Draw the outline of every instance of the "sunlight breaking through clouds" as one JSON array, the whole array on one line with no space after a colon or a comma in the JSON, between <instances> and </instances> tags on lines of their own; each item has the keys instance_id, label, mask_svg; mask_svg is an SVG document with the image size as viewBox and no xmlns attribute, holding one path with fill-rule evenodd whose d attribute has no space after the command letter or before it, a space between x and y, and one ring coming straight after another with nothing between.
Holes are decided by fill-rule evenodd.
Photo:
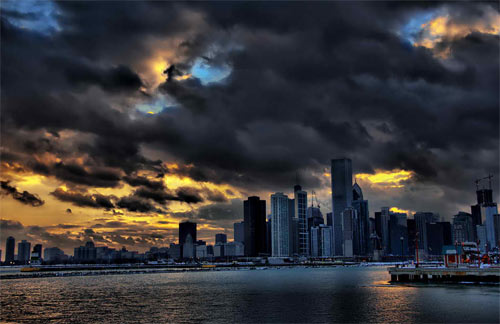
<instances>
[{"instance_id":1,"label":"sunlight breaking through clouds","mask_svg":"<svg viewBox=\"0 0 500 324\"><path fill-rule=\"evenodd\" d=\"M415 174L411 171L401 170L394 170L390 171L380 170L376 169L374 174L362 173L356 175L356 178L358 181L365 182L376 187L382 188L400 188L404 187L404 183L412 178Z\"/></svg>"}]
</instances>

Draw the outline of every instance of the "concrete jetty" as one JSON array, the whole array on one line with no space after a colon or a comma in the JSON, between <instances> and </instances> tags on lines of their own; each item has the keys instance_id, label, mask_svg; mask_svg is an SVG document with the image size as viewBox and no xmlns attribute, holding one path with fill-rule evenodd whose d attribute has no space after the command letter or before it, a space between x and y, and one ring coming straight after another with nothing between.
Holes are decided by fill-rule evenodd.
<instances>
[{"instance_id":1,"label":"concrete jetty","mask_svg":"<svg viewBox=\"0 0 500 324\"><path fill-rule=\"evenodd\" d=\"M388 270L391 276L391 282L471 282L493 282L500 283L500 267L486 267L482 268L466 267L453 268L447 267L390 267Z\"/></svg>"}]
</instances>

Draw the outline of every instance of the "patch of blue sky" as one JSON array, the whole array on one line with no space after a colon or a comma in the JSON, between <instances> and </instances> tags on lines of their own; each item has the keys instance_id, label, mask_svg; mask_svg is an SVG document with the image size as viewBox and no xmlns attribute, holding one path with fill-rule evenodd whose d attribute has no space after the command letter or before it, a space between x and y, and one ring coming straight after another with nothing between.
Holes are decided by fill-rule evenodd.
<instances>
[{"instance_id":1,"label":"patch of blue sky","mask_svg":"<svg viewBox=\"0 0 500 324\"><path fill-rule=\"evenodd\" d=\"M20 28L31 30L45 35L49 35L60 30L61 29L57 21L57 7L54 1L17 0L0 1L0 7L2 11L10 12L13 14L6 14L5 16L10 23Z\"/></svg>"},{"instance_id":2,"label":"patch of blue sky","mask_svg":"<svg viewBox=\"0 0 500 324\"><path fill-rule=\"evenodd\" d=\"M221 82L231 74L231 69L229 65L215 66L211 65L205 60L199 57L195 62L191 69L191 74L195 77L199 79L203 85L208 85L206 84L212 83Z\"/></svg>"},{"instance_id":3,"label":"patch of blue sky","mask_svg":"<svg viewBox=\"0 0 500 324\"><path fill-rule=\"evenodd\" d=\"M152 114L156 114L161 112L165 109L174 108L176 103L174 102L163 94L158 93L152 97L149 101L136 105L137 110L143 113Z\"/></svg>"},{"instance_id":4,"label":"patch of blue sky","mask_svg":"<svg viewBox=\"0 0 500 324\"><path fill-rule=\"evenodd\" d=\"M418 35L422 29L422 25L428 22L438 15L438 12L434 11L428 11L422 12L417 14L410 19L407 24L402 27L399 33L403 40L410 42L411 44L415 44L418 40Z\"/></svg>"}]
</instances>

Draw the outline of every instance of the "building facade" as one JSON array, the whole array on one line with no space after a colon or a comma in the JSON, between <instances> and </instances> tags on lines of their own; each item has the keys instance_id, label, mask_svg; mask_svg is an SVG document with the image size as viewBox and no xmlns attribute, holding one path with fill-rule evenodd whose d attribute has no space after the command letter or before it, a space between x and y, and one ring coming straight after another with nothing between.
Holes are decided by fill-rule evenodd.
<instances>
[{"instance_id":1,"label":"building facade","mask_svg":"<svg viewBox=\"0 0 500 324\"><path fill-rule=\"evenodd\" d=\"M291 242L291 223L292 223L289 210L289 200L287 196L279 192L271 195L271 211L272 233L272 257L287 257L291 255L292 249L290 242Z\"/></svg>"},{"instance_id":2,"label":"building facade","mask_svg":"<svg viewBox=\"0 0 500 324\"><path fill-rule=\"evenodd\" d=\"M294 202L295 216L298 220L297 228L298 236L298 255L305 256L309 255L309 233L307 225L307 214L306 216L307 208L307 192L302 190L301 185L296 185L294 188Z\"/></svg>"},{"instance_id":3,"label":"building facade","mask_svg":"<svg viewBox=\"0 0 500 324\"><path fill-rule=\"evenodd\" d=\"M267 253L266 234L267 231L266 226L266 201L256 196L253 196L244 201L244 240L245 256L254 257Z\"/></svg>"},{"instance_id":4,"label":"building facade","mask_svg":"<svg viewBox=\"0 0 500 324\"><path fill-rule=\"evenodd\" d=\"M6 247L5 262L6 264L10 264L14 263L15 259L15 238L11 236L9 236L6 241Z\"/></svg>"},{"instance_id":5,"label":"building facade","mask_svg":"<svg viewBox=\"0 0 500 324\"><path fill-rule=\"evenodd\" d=\"M342 242L343 238L342 230L343 226L343 221L342 214L345 209L352 207L352 163L350 159L342 158L344 159L333 159L331 162L331 176L332 198L332 202L334 230L334 254L338 256L343 255L343 246Z\"/></svg>"}]
</instances>

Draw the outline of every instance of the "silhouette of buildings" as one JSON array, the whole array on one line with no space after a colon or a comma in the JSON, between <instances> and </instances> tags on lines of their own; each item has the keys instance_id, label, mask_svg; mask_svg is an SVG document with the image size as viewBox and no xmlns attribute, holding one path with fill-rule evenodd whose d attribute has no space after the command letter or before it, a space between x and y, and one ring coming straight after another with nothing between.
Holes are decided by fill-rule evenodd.
<instances>
[{"instance_id":1,"label":"silhouette of buildings","mask_svg":"<svg viewBox=\"0 0 500 324\"><path fill-rule=\"evenodd\" d=\"M266 201L256 196L253 196L244 201L244 242L245 256L254 257L267 253L266 240L266 234L267 230L266 225Z\"/></svg>"}]
</instances>

